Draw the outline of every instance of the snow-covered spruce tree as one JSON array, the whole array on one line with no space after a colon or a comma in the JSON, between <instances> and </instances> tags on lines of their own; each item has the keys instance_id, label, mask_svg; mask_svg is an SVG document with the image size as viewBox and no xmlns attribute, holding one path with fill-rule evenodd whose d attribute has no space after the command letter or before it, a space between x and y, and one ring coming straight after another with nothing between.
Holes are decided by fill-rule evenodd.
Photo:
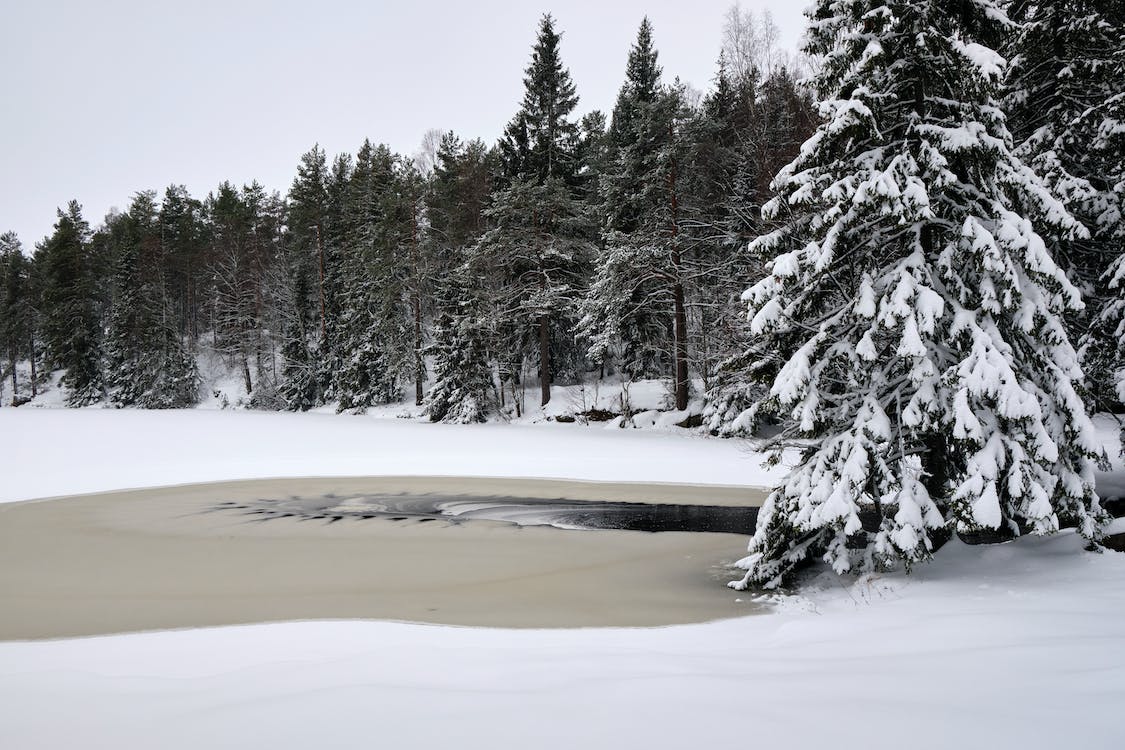
<instances>
[{"instance_id":1,"label":"snow-covered spruce tree","mask_svg":"<svg viewBox=\"0 0 1125 750\"><path fill-rule=\"evenodd\" d=\"M213 272L208 263L208 246L203 203L191 196L183 185L171 185L164 192L159 215L163 273L166 287L166 295L171 306L172 318L178 332L190 350L194 350L203 328L208 307L207 302L213 296L210 292Z\"/></svg>"},{"instance_id":2,"label":"snow-covered spruce tree","mask_svg":"<svg viewBox=\"0 0 1125 750\"><path fill-rule=\"evenodd\" d=\"M331 396L338 400L338 409L361 412L373 405L395 402L400 398L404 381L413 375L414 355L412 350L411 317L404 290L403 255L404 237L409 237L408 211L400 189L401 161L384 145L374 146L365 141L358 154L349 186L349 215L344 252L337 281L340 310L330 332L335 364Z\"/></svg>"},{"instance_id":3,"label":"snow-covered spruce tree","mask_svg":"<svg viewBox=\"0 0 1125 750\"><path fill-rule=\"evenodd\" d=\"M580 333L589 343L588 358L603 363L616 348L622 369L633 378L658 377L673 373L677 408L687 408L687 342L683 260L684 248L678 207L681 164L685 156L682 132L687 116L681 90L663 86L650 22L645 18L628 56L625 81L618 95L610 127L607 166L600 182L601 209L604 215L603 244L595 275L584 302Z\"/></svg>"},{"instance_id":4,"label":"snow-covered spruce tree","mask_svg":"<svg viewBox=\"0 0 1125 750\"><path fill-rule=\"evenodd\" d=\"M1076 339L1095 409L1110 409L1119 398L1112 387L1116 347L1107 345L1117 325L1112 302L1121 296L1110 287L1115 274L1105 272L1121 254L1125 239L1122 209L1125 204L1125 29L1125 4L1117 0L1020 0L1011 4L1009 11L1018 28L1004 51L1011 57L1004 105L1017 146L1017 154L1043 177L1089 231L1089 237L1049 238L1049 250L1084 295L1087 309L1067 315L1070 332Z\"/></svg>"},{"instance_id":5,"label":"snow-covered spruce tree","mask_svg":"<svg viewBox=\"0 0 1125 750\"><path fill-rule=\"evenodd\" d=\"M703 281L712 292L722 290L722 297L713 298L714 317L708 342L720 359L711 376L705 378L708 388L704 410L704 422L710 431L727 436L745 435L749 425L738 418L762 392L762 384L746 381L743 375L747 363L744 356L751 343L743 306L739 301L741 292L764 276L761 259L744 251L751 240L780 224L783 217L775 216L768 224L761 219L761 206L770 196L769 183L774 175L797 155L801 143L811 135L816 125L815 108L808 91L801 87L786 68L778 67L760 84L756 78L732 81L733 101L721 110L729 112L725 119L740 130L733 156L735 172L726 181L729 191L718 226L725 238L721 258L725 263L724 274L731 283L714 284L705 276ZM722 87L717 85L714 97L718 97Z\"/></svg>"},{"instance_id":6,"label":"snow-covered spruce tree","mask_svg":"<svg viewBox=\"0 0 1125 750\"><path fill-rule=\"evenodd\" d=\"M278 312L285 319L282 352L284 363L278 389L280 398L288 410L307 410L320 402L317 361L322 347L326 350L327 324L326 271L328 267L327 249L329 229L329 173L325 152L317 144L303 155L288 195L286 241L284 250L285 273L272 278L282 310Z\"/></svg>"},{"instance_id":7,"label":"snow-covered spruce tree","mask_svg":"<svg viewBox=\"0 0 1125 750\"><path fill-rule=\"evenodd\" d=\"M21 400L17 363L25 358L30 362L33 374L35 366L35 353L34 340L35 332L34 301L31 274L31 260L23 252L21 243L14 232L0 233L0 348L4 353L12 388L12 404L18 404ZM30 395L35 396L34 373L26 388Z\"/></svg>"},{"instance_id":8,"label":"snow-covered spruce tree","mask_svg":"<svg viewBox=\"0 0 1125 750\"><path fill-rule=\"evenodd\" d=\"M38 246L34 261L43 284L42 304L42 332L49 362L55 367L66 370L61 382L67 390L67 406L84 406L100 400L105 394L101 368L101 334L96 306L95 275L90 259L90 227L81 214L81 205L71 200L66 211L59 210L53 233Z\"/></svg>"},{"instance_id":9,"label":"snow-covered spruce tree","mask_svg":"<svg viewBox=\"0 0 1125 750\"><path fill-rule=\"evenodd\" d=\"M817 81L824 121L773 183L780 194L766 206L767 217L789 207L793 213L781 227L755 241L752 249L770 256L769 275L746 292L753 333L758 337L748 376L768 382L768 396L752 406L753 417L771 413L784 420L775 445L799 445L800 461L763 506L739 587L754 583L775 586L802 561L819 555L838 572L870 570L928 559L940 528L1045 534L1071 523L1087 538L1099 538L1106 516L1093 490L1093 461L1100 449L1075 384L1082 376L1061 315L1082 304L1078 292L1051 258L1034 225L1066 238L1082 229L1033 172L1016 157L995 94L1004 63L992 49L1006 22L1002 9L989 0L965 0L951 13L948 3L932 0L820 0L812 9L807 51L824 57Z\"/></svg>"},{"instance_id":10,"label":"snow-covered spruce tree","mask_svg":"<svg viewBox=\"0 0 1125 750\"><path fill-rule=\"evenodd\" d=\"M166 294L161 265L162 251L155 193L143 192L136 195L127 213L111 217L104 231L116 257L112 300L104 349L106 367L105 384L110 401L117 406L138 406L144 408L183 408L197 404L200 379L195 361L185 349L176 329Z\"/></svg>"},{"instance_id":11,"label":"snow-covered spruce tree","mask_svg":"<svg viewBox=\"0 0 1125 750\"><path fill-rule=\"evenodd\" d=\"M350 154L339 154L333 161L328 183L328 210L324 237L325 269L324 291L325 295L325 332L317 350L316 367L316 389L319 395L318 404L334 398L335 374L339 369L344 356L342 342L346 340L346 333L342 321L349 268L345 262L349 255L352 227L351 195L354 161Z\"/></svg>"},{"instance_id":12,"label":"snow-covered spruce tree","mask_svg":"<svg viewBox=\"0 0 1125 750\"><path fill-rule=\"evenodd\" d=\"M449 274L439 288L437 301L438 309L433 325L433 341L425 352L433 358L434 382L424 401L424 413L433 422L465 423L484 422L493 406L494 382L488 351L489 331L487 316L479 285L464 266Z\"/></svg>"},{"instance_id":13,"label":"snow-covered spruce tree","mask_svg":"<svg viewBox=\"0 0 1125 750\"><path fill-rule=\"evenodd\" d=\"M1090 115L1101 119L1096 134L1090 146L1089 154L1100 155L1106 170L1102 174L1110 189L1105 195L1105 208L1100 215L1094 238L1106 238L1108 246L1116 248L1116 256L1099 281L1102 292L1101 304L1083 341L1082 352L1086 365L1111 384L1118 402L1125 403L1125 215L1125 98L1125 91L1113 96L1100 108ZM1125 45L1115 53L1115 67L1122 71L1120 81L1125 81Z\"/></svg>"},{"instance_id":14,"label":"snow-covered spruce tree","mask_svg":"<svg viewBox=\"0 0 1125 750\"><path fill-rule=\"evenodd\" d=\"M492 277L491 314L503 340L504 357L515 362L508 377L517 378L525 358L538 362L541 406L550 401L552 380L569 370L576 370L575 361L579 359L574 334L578 303L586 284L595 231L578 173L579 128L570 118L578 102L575 86L560 57L560 36L550 15L543 16L524 80L523 103L499 142L501 173L485 216L491 225L472 249L467 260L475 273Z\"/></svg>"},{"instance_id":15,"label":"snow-covered spruce tree","mask_svg":"<svg viewBox=\"0 0 1125 750\"><path fill-rule=\"evenodd\" d=\"M306 411L317 406L322 402L319 376L320 366L311 342L315 335L309 331L310 319L300 302L303 293L308 290L302 270L303 260L291 247L287 247L285 261L272 268L266 286L277 324L281 331L281 369L276 396L282 408L292 411Z\"/></svg>"}]
</instances>

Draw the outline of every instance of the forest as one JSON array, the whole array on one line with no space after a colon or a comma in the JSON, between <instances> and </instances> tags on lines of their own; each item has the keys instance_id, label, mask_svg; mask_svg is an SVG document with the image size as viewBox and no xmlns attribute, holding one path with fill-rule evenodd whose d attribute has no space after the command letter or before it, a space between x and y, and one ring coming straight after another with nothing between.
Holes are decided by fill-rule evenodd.
<instances>
[{"instance_id":1,"label":"forest","mask_svg":"<svg viewBox=\"0 0 1125 750\"><path fill-rule=\"evenodd\" d=\"M412 399L431 421L474 422L521 415L549 402L551 386L607 377L666 382L669 410L702 402L696 423L716 435L757 435L767 451L797 446L802 457L762 510L743 582L774 585L814 552L840 572L925 559L953 528L1044 534L1070 524L1096 542L1108 519L1094 491L1093 468L1104 456L1089 415L1120 410L1125 394L1125 32L1125 4L1115 0L816 3L800 57L776 50L768 19L732 10L710 90L702 93L662 72L652 24L640 23L613 112L581 112L555 19L542 17L525 71L525 94L497 143L432 132L417 155L397 154L371 140L332 158L316 145L303 155L287 193L223 182L203 198L177 186L134 194L128 206L93 229L75 200L59 212L54 231L28 255L11 232L0 238L0 348L17 406L60 371L67 404L181 409L200 399L199 350L217 351L241 378L250 408L301 411L328 406L347 413Z\"/></svg>"},{"instance_id":2,"label":"forest","mask_svg":"<svg viewBox=\"0 0 1125 750\"><path fill-rule=\"evenodd\" d=\"M75 200L59 212L55 230L27 258L13 234L3 235L5 372L18 401L32 397L47 372L63 369L67 404L183 408L198 400L200 381L194 354L212 346L241 377L252 408L302 410L329 404L350 412L411 397L436 421L482 421L501 409L519 416L525 409L525 384L540 384L542 404L550 398L549 385L574 383L593 374L619 373L628 379L669 378L669 397L683 410L693 385L711 386L722 362L741 349L738 295L762 267L745 249L761 228L760 208L772 177L813 130L814 105L769 39L772 21L733 9L712 90L703 96L681 82L664 82L649 21L638 30L614 112L577 114L579 98L561 55L560 33L550 15L542 19L526 73L524 99L497 144L433 131L417 154L406 156L368 140L353 154L328 155L317 145L301 156L291 187L284 196L255 183L241 187L224 182L202 199L173 184L161 194L142 190L94 231ZM23 360L33 368L20 383L16 364Z\"/></svg>"}]
</instances>

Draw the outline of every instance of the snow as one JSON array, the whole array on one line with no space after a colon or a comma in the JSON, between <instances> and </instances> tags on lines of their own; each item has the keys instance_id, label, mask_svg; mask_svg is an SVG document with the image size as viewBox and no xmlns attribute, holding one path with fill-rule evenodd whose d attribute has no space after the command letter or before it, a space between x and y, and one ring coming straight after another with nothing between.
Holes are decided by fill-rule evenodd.
<instances>
[{"instance_id":1,"label":"snow","mask_svg":"<svg viewBox=\"0 0 1125 750\"><path fill-rule=\"evenodd\" d=\"M370 622L310 622L0 645L0 746L14 748L302 748L435 747L480 748L662 748L751 746L898 748L906 736L911 747L1113 748L1125 740L1119 709L1125 698L1125 642L1120 625L1125 607L1125 556L1083 554L1073 534L1013 545L947 549L943 565L922 568L914 577L865 578L844 589L833 580L802 598L789 598L778 613L695 626L647 629L513 631Z\"/></svg>"},{"instance_id":2,"label":"snow","mask_svg":"<svg viewBox=\"0 0 1125 750\"><path fill-rule=\"evenodd\" d=\"M545 423L530 425L446 425L366 416L206 410L156 411L93 409L21 409L0 408L0 502L129 488L268 477L428 475L553 478L756 486L768 486L781 477L783 468L764 469L761 456L750 452L742 441L717 440L679 429L678 433Z\"/></svg>"},{"instance_id":3,"label":"snow","mask_svg":"<svg viewBox=\"0 0 1125 750\"><path fill-rule=\"evenodd\" d=\"M964 43L956 39L951 39L954 49L979 70L980 75L985 78L994 79L1000 78L1003 74L1007 61L995 51L978 43Z\"/></svg>"},{"instance_id":4,"label":"snow","mask_svg":"<svg viewBox=\"0 0 1125 750\"><path fill-rule=\"evenodd\" d=\"M1003 545L969 547L953 541L910 576L821 577L799 596L758 597L774 604L774 613L700 625L647 629L504 630L377 622L301 622L52 641L0 643L0 747L9 748L309 748L413 747L660 748L753 746L806 747L915 747L1115 748L1125 741L1119 710L1125 698L1125 555L1084 553L1079 537L1066 533ZM424 473L756 484L769 478L740 443L686 435L553 424L448 426L364 417L212 411L151 411L0 409L0 492L5 500L123 487L273 475ZM1119 451L1116 421L1098 417L1098 436L1115 457Z\"/></svg>"}]
</instances>

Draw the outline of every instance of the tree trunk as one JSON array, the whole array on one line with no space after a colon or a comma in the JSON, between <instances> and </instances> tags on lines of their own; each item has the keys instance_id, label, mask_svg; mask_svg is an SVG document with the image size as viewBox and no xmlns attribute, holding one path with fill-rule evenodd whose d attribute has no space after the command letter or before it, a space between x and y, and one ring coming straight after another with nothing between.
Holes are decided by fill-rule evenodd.
<instances>
[{"instance_id":1,"label":"tree trunk","mask_svg":"<svg viewBox=\"0 0 1125 750\"><path fill-rule=\"evenodd\" d=\"M34 343L34 338L29 339L29 356L31 372L31 397L34 398L37 396L37 382L36 359L36 355Z\"/></svg>"},{"instance_id":2,"label":"tree trunk","mask_svg":"<svg viewBox=\"0 0 1125 750\"><path fill-rule=\"evenodd\" d=\"M677 162L673 157L668 178L671 223L670 227L674 281L672 289L674 306L674 376L675 408L681 411L687 409L688 401L687 327L684 289L682 281L682 255L678 245L678 207L677 184ZM675 134L670 124L669 129L669 142L674 143Z\"/></svg>"},{"instance_id":3,"label":"tree trunk","mask_svg":"<svg viewBox=\"0 0 1125 750\"><path fill-rule=\"evenodd\" d=\"M683 285L678 279L673 286L674 312L674 348L675 370L675 408L682 411L686 409L688 404L688 373L687 350L687 327ZM677 251L674 255L677 268L679 255Z\"/></svg>"},{"instance_id":4,"label":"tree trunk","mask_svg":"<svg viewBox=\"0 0 1125 750\"><path fill-rule=\"evenodd\" d=\"M245 388L248 395L252 392L252 384L250 371L248 363L249 358L246 356L242 356L242 368Z\"/></svg>"},{"instance_id":5,"label":"tree trunk","mask_svg":"<svg viewBox=\"0 0 1125 750\"><path fill-rule=\"evenodd\" d=\"M326 323L325 284L325 257L320 224L318 221L316 228L319 262L319 299L321 330L321 341L323 342L326 338Z\"/></svg>"},{"instance_id":6,"label":"tree trunk","mask_svg":"<svg viewBox=\"0 0 1125 750\"><path fill-rule=\"evenodd\" d=\"M413 295L414 334L415 372L415 395L416 405L422 406L424 398L423 390L424 370L424 363L422 351L422 317L420 296L416 290Z\"/></svg>"},{"instance_id":7,"label":"tree trunk","mask_svg":"<svg viewBox=\"0 0 1125 750\"><path fill-rule=\"evenodd\" d=\"M540 364L539 371L541 386L541 406L546 406L549 402L551 397L550 388L551 380L548 317L542 314L539 319L539 336Z\"/></svg>"},{"instance_id":8,"label":"tree trunk","mask_svg":"<svg viewBox=\"0 0 1125 750\"><path fill-rule=\"evenodd\" d=\"M17 399L18 389L17 374L16 367L17 363L14 348L9 348L9 356L11 371L11 375L13 390L12 399L14 405Z\"/></svg>"},{"instance_id":9,"label":"tree trunk","mask_svg":"<svg viewBox=\"0 0 1125 750\"><path fill-rule=\"evenodd\" d=\"M419 267L418 246L418 221L417 200L412 197L411 202L412 213L411 236L411 260L413 281L412 298L412 306L414 329L415 385L415 398L417 406L422 406L423 399L424 361L422 351L423 344L420 281L421 271Z\"/></svg>"}]
</instances>

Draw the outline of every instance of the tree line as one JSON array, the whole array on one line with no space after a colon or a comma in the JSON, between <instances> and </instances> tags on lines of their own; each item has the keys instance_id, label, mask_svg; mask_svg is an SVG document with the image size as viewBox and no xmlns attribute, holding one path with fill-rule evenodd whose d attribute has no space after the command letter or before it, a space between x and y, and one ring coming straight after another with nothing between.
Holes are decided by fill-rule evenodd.
<instances>
[{"instance_id":1,"label":"tree line","mask_svg":"<svg viewBox=\"0 0 1125 750\"><path fill-rule=\"evenodd\" d=\"M194 355L203 346L213 347L240 376L254 408L303 410L330 403L350 412L411 397L435 420L479 421L498 408L521 415L527 386L539 384L539 404L548 403L551 385L576 383L594 371L633 379L668 377L675 408L685 409L693 383L710 384L723 361L741 347L737 297L762 266L745 248L761 227L760 211L773 173L794 155L815 124L812 100L797 83L797 71L779 61L770 21L734 9L730 13L713 87L705 96L677 80L664 81L649 21L640 26L614 110L577 116L578 93L561 56L561 36L552 17L543 17L525 74L525 97L496 145L434 133L424 154L407 157L366 140L356 153L329 158L318 145L302 156L288 194L271 193L256 182L240 188L225 181L201 200L175 184L162 193L143 191L93 231L75 201L59 212L55 229L27 259L11 233L3 238L6 373L17 396L31 397L47 371L63 370L68 405L100 402L152 408L192 406L201 382ZM16 363L29 361L35 370L21 386Z\"/></svg>"}]
</instances>

